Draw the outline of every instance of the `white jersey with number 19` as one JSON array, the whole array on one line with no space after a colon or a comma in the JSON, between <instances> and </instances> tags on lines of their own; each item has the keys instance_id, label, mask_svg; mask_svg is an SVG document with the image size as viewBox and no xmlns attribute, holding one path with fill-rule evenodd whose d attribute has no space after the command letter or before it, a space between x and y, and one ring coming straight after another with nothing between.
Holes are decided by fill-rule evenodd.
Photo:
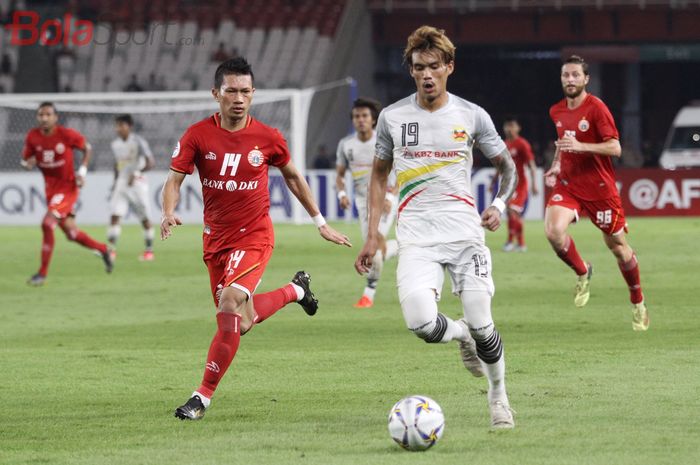
<instances>
[{"instance_id":1,"label":"white jersey with number 19","mask_svg":"<svg viewBox=\"0 0 700 465\"><path fill-rule=\"evenodd\" d=\"M399 204L397 228L397 238L400 245L433 245L461 241L484 243L484 233L471 189L471 173L473 162L472 150L475 144L487 158L493 158L506 150L506 146L498 134L488 113L477 105L448 93L448 103L433 113L418 106L415 93L382 110L378 120L377 129L376 157L386 160L393 160L399 191Z\"/></svg>"}]
</instances>

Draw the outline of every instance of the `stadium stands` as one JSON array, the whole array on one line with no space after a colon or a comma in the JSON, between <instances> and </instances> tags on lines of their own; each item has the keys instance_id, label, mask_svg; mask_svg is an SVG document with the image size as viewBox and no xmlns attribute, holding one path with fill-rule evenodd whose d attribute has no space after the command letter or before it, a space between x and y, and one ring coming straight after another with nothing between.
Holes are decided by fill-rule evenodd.
<instances>
[{"instance_id":1,"label":"stadium stands","mask_svg":"<svg viewBox=\"0 0 700 465\"><path fill-rule=\"evenodd\" d=\"M345 4L332 0L272 0L253 12L243 0L218 0L186 5L174 10L171 3L155 0L148 6L141 2L117 2L110 0L84 0L73 3L78 11L102 11L96 17L95 38L90 44L81 46L72 45L58 52L56 61L59 90L100 92L125 90L131 84L130 90L187 90L208 89L215 68L222 59L238 54L245 56L256 70L256 86L262 88L310 86L321 82L332 49L333 37ZM226 11L223 19L217 22L222 10Z\"/></svg>"}]
</instances>

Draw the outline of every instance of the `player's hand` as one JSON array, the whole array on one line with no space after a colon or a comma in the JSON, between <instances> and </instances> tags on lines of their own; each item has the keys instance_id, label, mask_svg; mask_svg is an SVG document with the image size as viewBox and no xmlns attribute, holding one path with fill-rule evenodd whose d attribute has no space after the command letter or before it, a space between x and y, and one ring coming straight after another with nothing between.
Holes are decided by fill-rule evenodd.
<instances>
[{"instance_id":1,"label":"player's hand","mask_svg":"<svg viewBox=\"0 0 700 465\"><path fill-rule=\"evenodd\" d=\"M163 215L160 228L161 230L161 240L167 239L172 233L171 228L175 226L181 225L182 223L181 219L177 216L173 214L174 215Z\"/></svg>"},{"instance_id":2,"label":"player's hand","mask_svg":"<svg viewBox=\"0 0 700 465\"><path fill-rule=\"evenodd\" d=\"M554 162L550 168L544 175L545 181L545 186L552 188L556 185L556 179L561 172L560 163Z\"/></svg>"},{"instance_id":3,"label":"player's hand","mask_svg":"<svg viewBox=\"0 0 700 465\"><path fill-rule=\"evenodd\" d=\"M131 175L130 173L127 184L130 188L132 186L135 180L136 176L133 172Z\"/></svg>"},{"instance_id":4,"label":"player's hand","mask_svg":"<svg viewBox=\"0 0 700 465\"><path fill-rule=\"evenodd\" d=\"M348 196L344 196L339 199L339 204L341 208L341 209L346 210L350 207L350 200Z\"/></svg>"},{"instance_id":5,"label":"player's hand","mask_svg":"<svg viewBox=\"0 0 700 465\"><path fill-rule=\"evenodd\" d=\"M500 221L501 213L495 206L490 206L483 212L481 217L482 219L481 226L491 231L495 231L499 228L501 220Z\"/></svg>"},{"instance_id":6,"label":"player's hand","mask_svg":"<svg viewBox=\"0 0 700 465\"><path fill-rule=\"evenodd\" d=\"M358 274L363 274L368 272L372 266L373 258L378 250L377 241L375 238L368 237L368 238L363 247L355 262L354 266Z\"/></svg>"},{"instance_id":7,"label":"player's hand","mask_svg":"<svg viewBox=\"0 0 700 465\"><path fill-rule=\"evenodd\" d=\"M583 146L573 135L566 134L559 140L555 141L555 145L560 151L571 152L584 152Z\"/></svg>"},{"instance_id":8,"label":"player's hand","mask_svg":"<svg viewBox=\"0 0 700 465\"><path fill-rule=\"evenodd\" d=\"M20 160L20 164L24 169L29 170L33 169L36 166L37 162L36 157L33 156L26 159L22 159Z\"/></svg>"},{"instance_id":9,"label":"player's hand","mask_svg":"<svg viewBox=\"0 0 700 465\"><path fill-rule=\"evenodd\" d=\"M533 195L537 195L539 192L538 188L537 187L533 181L533 183L531 191Z\"/></svg>"},{"instance_id":10,"label":"player's hand","mask_svg":"<svg viewBox=\"0 0 700 465\"><path fill-rule=\"evenodd\" d=\"M335 230L327 224L325 224L318 228L320 233L322 237L328 241L333 242L339 245L344 245L348 247L353 247L349 240L347 236Z\"/></svg>"},{"instance_id":11,"label":"player's hand","mask_svg":"<svg viewBox=\"0 0 700 465\"><path fill-rule=\"evenodd\" d=\"M82 188L84 186L85 182L85 177L81 175L76 173L75 183L78 188Z\"/></svg>"},{"instance_id":12,"label":"player's hand","mask_svg":"<svg viewBox=\"0 0 700 465\"><path fill-rule=\"evenodd\" d=\"M382 215L387 215L391 213L393 207L393 203L390 199L385 199L384 202L382 211Z\"/></svg>"}]
</instances>

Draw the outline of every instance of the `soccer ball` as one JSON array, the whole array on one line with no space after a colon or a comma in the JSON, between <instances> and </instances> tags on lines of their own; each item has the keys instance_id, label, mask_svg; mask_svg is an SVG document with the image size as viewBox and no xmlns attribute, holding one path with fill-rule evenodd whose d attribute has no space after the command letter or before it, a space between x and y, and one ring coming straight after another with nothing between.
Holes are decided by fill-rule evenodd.
<instances>
[{"instance_id":1,"label":"soccer ball","mask_svg":"<svg viewBox=\"0 0 700 465\"><path fill-rule=\"evenodd\" d=\"M441 407L431 398L419 394L402 399L394 405L389 413L388 422L389 432L393 440L406 450L415 451L422 451L430 448L438 441L444 432L445 422Z\"/></svg>"}]
</instances>

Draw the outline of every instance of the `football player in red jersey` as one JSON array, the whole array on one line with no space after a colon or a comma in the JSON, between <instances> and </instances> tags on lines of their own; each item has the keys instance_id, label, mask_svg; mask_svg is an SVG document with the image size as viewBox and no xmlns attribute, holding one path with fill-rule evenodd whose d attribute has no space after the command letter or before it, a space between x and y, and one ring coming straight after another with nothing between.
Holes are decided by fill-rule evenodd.
<instances>
[{"instance_id":1,"label":"football player in red jersey","mask_svg":"<svg viewBox=\"0 0 700 465\"><path fill-rule=\"evenodd\" d=\"M88 165L92 153L90 145L82 134L75 130L58 125L58 115L54 104L50 102L42 102L37 111L38 126L28 132L22 154L21 165L29 170L37 165L44 178L47 210L41 224L43 237L40 269L28 281L29 285L40 286L45 282L54 247L54 230L57 225L62 229L69 241L74 241L87 248L95 250L101 255L108 273L112 271L113 263L109 249L106 245L95 240L78 228L75 222L74 206L78 199L80 187L84 184ZM82 151L83 157L78 171L74 173L74 163L73 148Z\"/></svg>"},{"instance_id":2,"label":"football player in red jersey","mask_svg":"<svg viewBox=\"0 0 700 465\"><path fill-rule=\"evenodd\" d=\"M268 167L273 165L280 170L288 187L312 218L323 238L337 244L350 246L349 239L326 224L312 196L309 186L292 162L286 142L279 130L262 124L248 114L255 90L251 67L242 57L223 62L216 70L212 93L219 106L219 112L191 126L180 139L172 156L171 169L163 190L162 239L169 237L173 227L182 223L175 213L181 185L186 175L197 168L202 185L204 205L204 224L203 239L204 259L209 272L212 293L217 310L217 331L210 346L201 385L187 402L175 410L175 417L194 420L202 417L218 384L235 356L242 335L289 303L297 301L308 315L316 314L318 303L310 289L310 276L303 271L297 272L290 283L271 292L254 294L271 255L274 242L273 226L269 215Z\"/></svg>"},{"instance_id":3,"label":"football player in red jersey","mask_svg":"<svg viewBox=\"0 0 700 465\"><path fill-rule=\"evenodd\" d=\"M565 98L550 108L550 116L556 127L558 137L555 156L551 168L545 174L546 185L554 188L545 211L545 233L558 256L578 274L575 292L575 306L582 307L589 301L592 266L584 262L577 251L573 239L567 233L568 225L578 220L580 212L585 212L602 232L605 243L617 259L620 270L629 288L631 301L633 305L633 330L646 331L649 325L649 317L641 287L637 258L626 239L627 225L620 197L615 182L615 176L611 158L621 156L619 136L613 117L605 104L598 98L586 92L586 86L589 80L588 66L582 58L574 55L564 62L561 69L561 81Z\"/></svg>"},{"instance_id":4,"label":"football player in red jersey","mask_svg":"<svg viewBox=\"0 0 700 465\"><path fill-rule=\"evenodd\" d=\"M518 184L514 194L507 204L508 226L508 239L502 250L508 252L513 251L526 252L527 248L525 243L522 217L528 197L529 184L525 172L525 167L528 167L532 184L531 189L534 196L538 193L536 182L536 168L533 151L528 141L520 135L521 127L517 119L513 116L505 118L503 128L506 145L515 163L518 176Z\"/></svg>"}]
</instances>

